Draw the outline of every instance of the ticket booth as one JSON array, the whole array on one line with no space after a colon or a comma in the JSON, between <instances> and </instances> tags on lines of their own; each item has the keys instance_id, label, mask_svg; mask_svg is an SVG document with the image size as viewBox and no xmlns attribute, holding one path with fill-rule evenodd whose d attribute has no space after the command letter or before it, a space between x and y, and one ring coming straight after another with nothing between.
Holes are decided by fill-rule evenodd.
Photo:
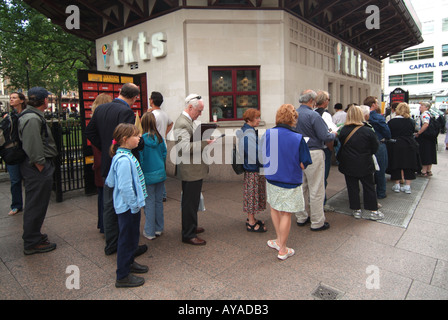
<instances>
[{"instance_id":1,"label":"ticket booth","mask_svg":"<svg viewBox=\"0 0 448 320\"><path fill-rule=\"evenodd\" d=\"M85 194L95 194L97 189L94 183L93 158L93 153L90 141L85 138L85 129L89 122L92 116L92 105L98 95L102 93L108 94L113 99L118 97L122 86L126 83L135 83L140 89L140 95L138 100L131 107L135 114L141 117L148 107L147 86L147 82L146 73L134 75L135 74L128 74L96 71L80 70L78 72L79 98L80 112L83 140L84 166Z\"/></svg>"}]
</instances>

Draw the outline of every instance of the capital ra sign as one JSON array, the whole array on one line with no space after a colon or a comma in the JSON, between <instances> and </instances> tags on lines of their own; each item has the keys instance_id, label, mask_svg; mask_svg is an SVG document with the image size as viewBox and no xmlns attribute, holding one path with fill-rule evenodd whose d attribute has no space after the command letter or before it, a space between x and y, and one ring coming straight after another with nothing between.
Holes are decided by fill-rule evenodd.
<instances>
[{"instance_id":1,"label":"capital ra sign","mask_svg":"<svg viewBox=\"0 0 448 320\"><path fill-rule=\"evenodd\" d=\"M363 59L360 53L346 46L339 42L335 43L335 70L336 72L360 78L364 80L367 79L367 61Z\"/></svg>"},{"instance_id":2,"label":"capital ra sign","mask_svg":"<svg viewBox=\"0 0 448 320\"><path fill-rule=\"evenodd\" d=\"M110 68L110 56L113 55L113 64L118 67L128 64L137 63L138 61L136 57L136 51L138 51L138 55L141 61L151 61L151 57L158 58L166 57L167 51L166 44L167 38L165 32L159 32L152 34L150 38L147 36L146 32L139 32L137 41L135 41L128 36L124 37L122 41L118 40L113 40L112 45L108 44L104 44L102 47L102 52L104 60L104 68Z\"/></svg>"}]
</instances>

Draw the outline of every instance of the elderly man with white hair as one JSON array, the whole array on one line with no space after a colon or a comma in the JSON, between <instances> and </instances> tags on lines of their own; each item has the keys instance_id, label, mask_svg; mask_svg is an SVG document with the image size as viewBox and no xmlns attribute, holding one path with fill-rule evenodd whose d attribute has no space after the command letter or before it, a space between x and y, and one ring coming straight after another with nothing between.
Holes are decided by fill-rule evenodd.
<instances>
[{"instance_id":1,"label":"elderly man with white hair","mask_svg":"<svg viewBox=\"0 0 448 320\"><path fill-rule=\"evenodd\" d=\"M176 141L176 149L177 153L176 166L177 175L182 182L182 198L181 202L182 220L182 242L194 245L205 245L206 241L198 237L197 234L204 232L203 228L198 227L198 220L197 213L199 205L203 179L208 175L209 167L202 159L202 150L210 143L215 140L194 141L193 136L194 130L193 123L201 114L204 108L202 97L196 94L191 94L185 98L185 107L183 111L176 121L174 127L174 134Z\"/></svg>"},{"instance_id":2,"label":"elderly man with white hair","mask_svg":"<svg viewBox=\"0 0 448 320\"><path fill-rule=\"evenodd\" d=\"M325 158L324 151L325 143L333 141L337 136L336 132L329 132L328 127L323 119L317 112L313 111L317 95L315 91L311 90L304 90L300 96L299 101L301 104L297 111L299 115L295 130L304 136L309 138L307 143L313 163L307 167L303 172L304 173L302 186L305 203L305 211L296 213L297 225L303 226L310 222L312 231L319 231L328 229L330 227L329 223L325 221L325 217L323 205L325 197L325 185L324 181L325 175Z\"/></svg>"}]
</instances>

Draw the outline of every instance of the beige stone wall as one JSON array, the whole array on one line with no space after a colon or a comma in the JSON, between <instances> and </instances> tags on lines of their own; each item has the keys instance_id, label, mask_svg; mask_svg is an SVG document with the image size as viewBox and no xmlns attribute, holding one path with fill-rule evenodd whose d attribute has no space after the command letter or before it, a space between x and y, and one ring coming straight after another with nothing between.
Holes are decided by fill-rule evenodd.
<instances>
[{"instance_id":1,"label":"beige stone wall","mask_svg":"<svg viewBox=\"0 0 448 320\"><path fill-rule=\"evenodd\" d=\"M274 125L276 111L281 104L288 103L298 106L298 98L301 91L310 88L315 90L324 89L331 93L330 111L336 102L341 102L345 105L351 102L361 103L367 95L381 96L381 63L364 55L368 65L368 75L366 80L335 72L334 44L338 40L282 10L211 10L187 9L176 11L98 40L97 45L98 69L102 71L129 73L147 73L148 95L153 91L160 91L164 96L163 108L174 122L183 109L185 97L191 93L196 93L204 97L205 109L198 121L209 122L209 87L208 70L209 66L260 66L260 102L263 125L260 132ZM129 36L137 42L138 34L143 31L148 35L158 32L165 32L167 53L165 57L143 61L139 59L138 48L136 43L135 55L138 61L138 69L132 70L130 64L119 67L113 65L113 57L109 58L112 66L106 70L102 62L101 45ZM211 165L211 179L238 180L242 176L236 176L229 165ZM168 165L169 174L174 173L174 166ZM227 122L227 129L233 125Z\"/></svg>"}]
</instances>

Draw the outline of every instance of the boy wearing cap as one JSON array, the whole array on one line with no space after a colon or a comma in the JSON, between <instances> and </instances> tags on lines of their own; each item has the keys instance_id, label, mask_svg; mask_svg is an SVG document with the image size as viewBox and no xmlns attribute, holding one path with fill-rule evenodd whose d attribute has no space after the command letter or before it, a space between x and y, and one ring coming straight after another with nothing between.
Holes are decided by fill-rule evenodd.
<instances>
[{"instance_id":1,"label":"boy wearing cap","mask_svg":"<svg viewBox=\"0 0 448 320\"><path fill-rule=\"evenodd\" d=\"M47 235L41 233L41 228L43 224L50 199L53 181L53 174L55 169L52 159L58 155L57 149L50 129L47 125L44 116L44 112L48 105L48 91L40 87L33 87L28 92L28 101L27 112L22 115L19 119L19 137L22 142L22 148L25 152L27 156L24 162L22 162L20 168L22 176L24 180L25 194L25 204L23 224L23 228L24 252L26 255L51 251L56 248L56 244L48 241Z\"/></svg>"}]
</instances>

